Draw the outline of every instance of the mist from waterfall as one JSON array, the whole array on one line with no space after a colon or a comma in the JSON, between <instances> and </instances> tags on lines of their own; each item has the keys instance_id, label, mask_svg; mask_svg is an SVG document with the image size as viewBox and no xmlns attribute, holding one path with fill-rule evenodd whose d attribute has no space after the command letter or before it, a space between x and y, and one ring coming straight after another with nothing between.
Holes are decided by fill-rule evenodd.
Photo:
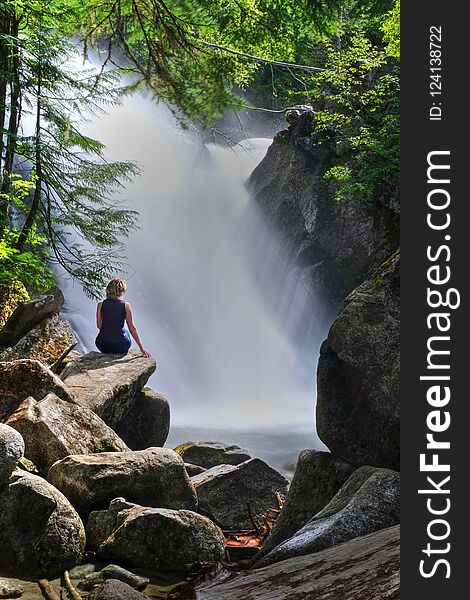
<instances>
[{"instance_id":1,"label":"mist from waterfall","mask_svg":"<svg viewBox=\"0 0 470 600\"><path fill-rule=\"evenodd\" d=\"M127 273L119 273L129 280L126 300L132 303L136 324L144 344L156 358L158 367L149 384L167 397L171 404L173 425L234 428L301 427L313 432L317 354L330 322L330 314L303 284L285 272L278 242L267 228L244 183L266 152L271 139L253 139L233 148L204 144L199 133L183 131L165 106L136 94L86 126L86 132L106 143L108 157L113 160L136 160L143 172L123 193L126 204L140 213L140 230L131 234L126 246ZM60 285L65 289L67 314L85 350L94 350L95 326L95 303L85 297L79 285L61 279Z\"/></svg>"}]
</instances>

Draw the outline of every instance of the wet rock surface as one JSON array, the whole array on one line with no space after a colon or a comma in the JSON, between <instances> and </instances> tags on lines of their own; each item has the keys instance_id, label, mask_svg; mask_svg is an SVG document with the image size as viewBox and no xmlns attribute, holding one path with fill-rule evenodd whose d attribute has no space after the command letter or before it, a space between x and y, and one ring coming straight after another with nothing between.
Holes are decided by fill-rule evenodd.
<instances>
[{"instance_id":1,"label":"wet rock surface","mask_svg":"<svg viewBox=\"0 0 470 600\"><path fill-rule=\"evenodd\" d=\"M314 554L292 558L251 572L245 571L224 583L212 583L198 589L198 600L295 600L299 599L330 600L400 600L400 528L395 526Z\"/></svg>"},{"instance_id":2,"label":"wet rock surface","mask_svg":"<svg viewBox=\"0 0 470 600\"><path fill-rule=\"evenodd\" d=\"M146 387L137 395L132 406L121 422L116 427L116 431L132 450L141 450L152 447L159 447L164 445L168 436L170 425L170 410L169 403L163 395L153 389Z\"/></svg>"},{"instance_id":3,"label":"wet rock surface","mask_svg":"<svg viewBox=\"0 0 470 600\"><path fill-rule=\"evenodd\" d=\"M87 524L87 538L90 545L100 557L112 560L125 560L127 564L138 567L168 571L183 571L187 565L197 562L224 560L225 539L219 527L205 517L191 511L150 508L136 505L117 498L110 505L108 510L92 512Z\"/></svg>"},{"instance_id":4,"label":"wet rock surface","mask_svg":"<svg viewBox=\"0 0 470 600\"><path fill-rule=\"evenodd\" d=\"M375 274L352 292L348 297L340 313L332 326L327 339L322 345L318 368L317 427L320 437L333 453L357 465L365 464L399 469L400 425L399 417L400 349L400 327L399 304L400 300L399 255L397 252L377 270Z\"/></svg>"},{"instance_id":5,"label":"wet rock surface","mask_svg":"<svg viewBox=\"0 0 470 600\"><path fill-rule=\"evenodd\" d=\"M79 405L62 400L54 394L50 394L38 403L32 396L24 401L8 420L8 424L22 434L26 445L26 457L45 473L56 462L72 454L90 454L98 452L116 451L116 452L129 450L126 445L111 428L106 425L95 413Z\"/></svg>"},{"instance_id":6,"label":"wet rock surface","mask_svg":"<svg viewBox=\"0 0 470 600\"><path fill-rule=\"evenodd\" d=\"M156 361L152 358L145 358L137 350L131 350L126 354L104 354L97 352L91 352L67 364L60 378L71 391L77 402L96 413L111 427L117 427L122 421L133 405L137 394L141 391L156 368Z\"/></svg>"},{"instance_id":7,"label":"wet rock surface","mask_svg":"<svg viewBox=\"0 0 470 600\"><path fill-rule=\"evenodd\" d=\"M199 511L209 517L223 529L233 530L250 529L254 526L250 514L260 516L264 514L268 509L277 507L276 493L283 495L287 494L288 484L287 479L260 459L251 459L238 465L223 465L209 469L203 473L191 478L197 493Z\"/></svg>"},{"instance_id":8,"label":"wet rock surface","mask_svg":"<svg viewBox=\"0 0 470 600\"><path fill-rule=\"evenodd\" d=\"M49 471L48 480L59 489L82 514L95 507L105 507L116 497L124 496L130 501L146 506L166 508L195 510L197 505L196 493L181 458L172 450L161 448L153 448L141 451L109 452L94 454L69 456L54 464Z\"/></svg>"}]
</instances>

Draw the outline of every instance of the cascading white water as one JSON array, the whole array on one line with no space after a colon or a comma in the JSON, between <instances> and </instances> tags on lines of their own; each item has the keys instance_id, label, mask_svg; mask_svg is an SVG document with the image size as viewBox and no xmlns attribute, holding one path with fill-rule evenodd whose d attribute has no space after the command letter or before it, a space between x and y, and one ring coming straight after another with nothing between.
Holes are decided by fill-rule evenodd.
<instances>
[{"instance_id":1,"label":"cascading white water","mask_svg":"<svg viewBox=\"0 0 470 600\"><path fill-rule=\"evenodd\" d=\"M136 160L142 168L142 175L127 187L123 195L128 206L140 212L140 230L131 234L126 246L127 276L129 289L126 298L133 306L136 324L144 343L157 359L158 367L149 384L165 394L171 403L173 424L212 427L306 426L313 433L317 353L329 322L327 311L319 302L312 308L300 281L296 290L282 293L287 281L279 256L279 248L243 185L250 173L263 157L271 139L253 139L234 149L214 145L204 146L198 134L183 132L165 106L135 95L87 126L87 132L106 143L109 158L116 160ZM94 350L95 326L95 304L84 296L78 285L62 282L66 290L68 316L85 348ZM299 321L303 320L307 341L299 338Z\"/></svg>"}]
</instances>

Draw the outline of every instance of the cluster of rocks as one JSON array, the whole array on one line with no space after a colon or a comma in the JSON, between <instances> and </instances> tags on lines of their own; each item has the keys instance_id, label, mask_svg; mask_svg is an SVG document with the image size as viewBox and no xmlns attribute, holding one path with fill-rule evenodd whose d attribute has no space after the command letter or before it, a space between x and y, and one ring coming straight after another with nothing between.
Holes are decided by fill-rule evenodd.
<instances>
[{"instance_id":1,"label":"cluster of rocks","mask_svg":"<svg viewBox=\"0 0 470 600\"><path fill-rule=\"evenodd\" d=\"M190 565L220 563L226 560L226 532L243 532L259 526L265 516L284 498L286 502L253 565L255 574L275 567L278 562L319 553L399 523L399 474L383 465L364 465L364 459L350 460L329 453L306 450L300 456L292 483L262 460L252 457L239 447L216 442L187 442L174 449L164 448L170 425L170 408L164 396L145 386L156 367L155 361L132 350L125 355L107 355L94 352L67 356L62 344L52 360L50 350L54 345L54 335L44 322L62 320L57 313L63 302L60 292L56 290L18 307L0 333L0 339L11 345L1 354L0 376L0 571L22 577L51 578L80 564L88 551L104 563L105 568L82 576L79 588L90 592L90 598L144 598L145 581L122 567L148 571L185 572ZM31 359L22 341L35 339L37 348L47 348L47 354ZM207 597L224 597L224 591L214 586ZM386 273L376 285L387 286ZM360 293L367 298L367 289Z\"/></svg>"},{"instance_id":2,"label":"cluster of rocks","mask_svg":"<svg viewBox=\"0 0 470 600\"><path fill-rule=\"evenodd\" d=\"M287 494L288 480L262 461L252 458L240 448L219 443L188 443L174 450L162 447L167 438L170 422L169 404L163 396L145 385L156 367L155 361L132 351L124 355L107 355L95 352L65 357L67 347L60 343L53 358L50 350L56 346L55 332L44 324L63 320L58 313L63 303L63 295L56 289L38 299L20 305L7 322L0 336L6 348L1 355L0 374L0 571L20 577L51 578L79 564L88 550L100 559L149 570L183 571L192 563L224 561L226 541L222 529L251 528L250 510L260 515L276 504L276 494ZM110 580L121 579L120 586L130 584L116 566L91 580L108 585ZM33 359L29 356L33 338L37 344Z\"/></svg>"}]
</instances>

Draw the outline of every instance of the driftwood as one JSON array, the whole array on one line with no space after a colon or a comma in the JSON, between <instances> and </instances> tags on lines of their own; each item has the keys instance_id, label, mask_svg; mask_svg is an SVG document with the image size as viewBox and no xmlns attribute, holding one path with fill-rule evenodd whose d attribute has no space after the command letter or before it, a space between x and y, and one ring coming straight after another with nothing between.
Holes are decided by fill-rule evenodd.
<instances>
[{"instance_id":1,"label":"driftwood","mask_svg":"<svg viewBox=\"0 0 470 600\"><path fill-rule=\"evenodd\" d=\"M72 600L82 600L81 596L77 590L73 585L71 581L69 572L66 570L63 575L63 580L64 586L67 591L68 594Z\"/></svg>"},{"instance_id":2,"label":"driftwood","mask_svg":"<svg viewBox=\"0 0 470 600\"><path fill-rule=\"evenodd\" d=\"M78 342L75 342L65 349L58 359L54 362L50 368L50 369L53 373L57 373L57 372L63 361L72 350L77 346Z\"/></svg>"},{"instance_id":3,"label":"driftwood","mask_svg":"<svg viewBox=\"0 0 470 600\"><path fill-rule=\"evenodd\" d=\"M44 578L37 581L38 585L41 591L42 596L46 600L60 600L60 598L50 583L47 579Z\"/></svg>"}]
</instances>

